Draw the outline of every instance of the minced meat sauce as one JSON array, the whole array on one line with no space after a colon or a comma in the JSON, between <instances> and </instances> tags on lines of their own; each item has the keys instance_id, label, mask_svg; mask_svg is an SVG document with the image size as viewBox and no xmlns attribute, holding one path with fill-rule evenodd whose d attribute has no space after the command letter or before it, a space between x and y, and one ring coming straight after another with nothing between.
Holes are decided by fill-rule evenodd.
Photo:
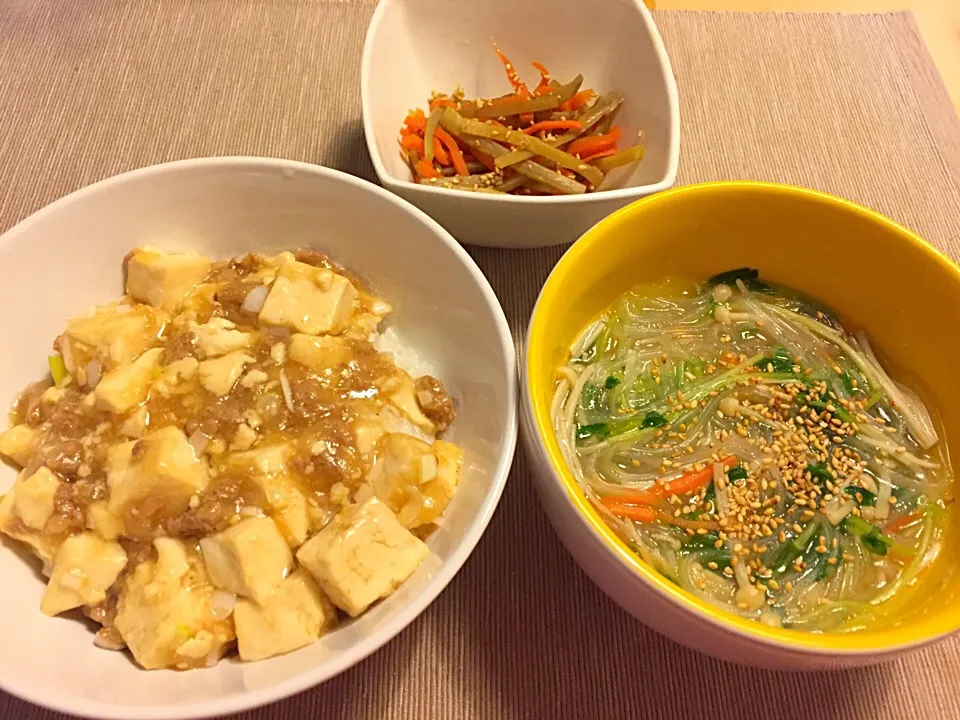
<instances>
[{"instance_id":1,"label":"minced meat sauce","mask_svg":"<svg viewBox=\"0 0 960 720\"><path fill-rule=\"evenodd\" d=\"M153 545L159 537L178 540L193 565L201 566L200 540L225 532L245 518L271 516L292 551L325 527L341 508L373 493L380 495L410 531L430 527L450 497L430 484L452 445L434 440L455 418L454 403L441 381L431 376L411 377L376 347L377 329L390 307L320 252L304 250L272 257L253 255L214 264L194 256L168 256L152 251L133 251L124 264L127 297L69 322L65 333L55 340L51 378L26 387L11 411L13 428L0 438L0 452L23 469L15 487L0 509L0 530L32 547L52 571L50 595L68 538L85 537L127 559L112 581L86 593L72 589L86 615L103 626L97 644L118 649L126 643L142 666L191 667L212 662L233 647L234 628L220 624L212 635L224 641L200 658L192 658L193 645L178 655L133 646L144 641L124 638L113 623L125 596L144 573L133 571L142 563L164 564ZM410 463L422 470L418 480L391 476L384 448L396 434L410 434Z\"/></svg>"}]
</instances>

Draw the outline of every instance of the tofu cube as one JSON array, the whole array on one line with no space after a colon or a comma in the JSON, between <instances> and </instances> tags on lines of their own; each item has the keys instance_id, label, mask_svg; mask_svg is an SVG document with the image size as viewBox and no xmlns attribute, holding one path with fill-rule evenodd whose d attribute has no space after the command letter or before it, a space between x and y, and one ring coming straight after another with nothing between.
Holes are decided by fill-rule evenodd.
<instances>
[{"instance_id":1,"label":"tofu cube","mask_svg":"<svg viewBox=\"0 0 960 720\"><path fill-rule=\"evenodd\" d=\"M194 253L182 253L170 254L147 248L133 250L125 261L126 279L126 294L139 301L169 311L173 311L190 290L204 279L211 267L211 260Z\"/></svg>"},{"instance_id":2,"label":"tofu cube","mask_svg":"<svg viewBox=\"0 0 960 720\"><path fill-rule=\"evenodd\" d=\"M201 558L179 541L160 537L153 542L159 556L156 561L142 563L125 579L121 588L114 625L133 655L136 662L146 669L203 667L219 659L235 637L231 617L214 601L217 592L210 582Z\"/></svg>"},{"instance_id":3,"label":"tofu cube","mask_svg":"<svg viewBox=\"0 0 960 720\"><path fill-rule=\"evenodd\" d=\"M87 526L105 540L116 540L124 531L124 525L122 520L110 511L107 501L96 501L88 507L86 520Z\"/></svg>"},{"instance_id":4,"label":"tofu cube","mask_svg":"<svg viewBox=\"0 0 960 720\"><path fill-rule=\"evenodd\" d=\"M350 360L351 356L350 348L342 338L334 336L313 336L297 333L290 338L289 355L291 360L307 367L320 374Z\"/></svg>"},{"instance_id":5,"label":"tofu cube","mask_svg":"<svg viewBox=\"0 0 960 720\"><path fill-rule=\"evenodd\" d=\"M41 467L36 473L17 484L14 507L17 515L28 528L41 532L54 511L54 501L60 482L57 476L46 467Z\"/></svg>"},{"instance_id":6,"label":"tofu cube","mask_svg":"<svg viewBox=\"0 0 960 720\"><path fill-rule=\"evenodd\" d=\"M206 488L209 482L208 468L188 442L182 431L174 427L168 427L146 434L143 438L111 447L107 452L107 479L110 493L108 510L123 519L128 530L133 531L134 525L156 524L161 518L179 513L187 507L192 496Z\"/></svg>"},{"instance_id":7,"label":"tofu cube","mask_svg":"<svg viewBox=\"0 0 960 720\"><path fill-rule=\"evenodd\" d=\"M22 467L27 465L36 449L39 441L40 431L26 424L22 424L12 427L0 436L0 454L4 455Z\"/></svg>"},{"instance_id":8,"label":"tofu cube","mask_svg":"<svg viewBox=\"0 0 960 720\"><path fill-rule=\"evenodd\" d=\"M268 477L288 472L288 464L294 455L295 449L291 443L276 443L268 445L264 445L256 449L244 452L233 453L227 460L223 470L229 473L236 473L253 477Z\"/></svg>"},{"instance_id":9,"label":"tofu cube","mask_svg":"<svg viewBox=\"0 0 960 720\"><path fill-rule=\"evenodd\" d=\"M428 435L436 435L437 427L422 411L416 397L416 386L412 377L403 370L398 370L396 374L388 379L383 386L382 391L391 403L395 407L408 419Z\"/></svg>"},{"instance_id":10,"label":"tofu cube","mask_svg":"<svg viewBox=\"0 0 960 720\"><path fill-rule=\"evenodd\" d=\"M161 358L164 352L162 348L154 348L146 351L131 363L105 374L94 390L99 409L119 414L125 413L145 401L150 387L158 373Z\"/></svg>"},{"instance_id":11,"label":"tofu cube","mask_svg":"<svg viewBox=\"0 0 960 720\"><path fill-rule=\"evenodd\" d=\"M267 382L269 378L268 374L261 370L255 368L246 373L240 382L241 386L245 388L250 389Z\"/></svg>"},{"instance_id":12,"label":"tofu cube","mask_svg":"<svg viewBox=\"0 0 960 720\"><path fill-rule=\"evenodd\" d=\"M245 451L250 449L256 441L258 437L257 433L251 426L246 423L241 423L238 427L231 441L229 448L232 451Z\"/></svg>"},{"instance_id":13,"label":"tofu cube","mask_svg":"<svg viewBox=\"0 0 960 720\"><path fill-rule=\"evenodd\" d=\"M149 395L167 397L190 390L193 386L193 382L199 374L199 363L197 359L192 357L186 357L168 364L161 369L159 376L150 388Z\"/></svg>"},{"instance_id":14,"label":"tofu cube","mask_svg":"<svg viewBox=\"0 0 960 720\"><path fill-rule=\"evenodd\" d=\"M308 572L300 567L281 582L273 592L260 605L246 598L239 599L234 610L234 619L240 657L245 661L255 661L290 652L313 643L335 622L336 612L333 606L320 590Z\"/></svg>"},{"instance_id":15,"label":"tofu cube","mask_svg":"<svg viewBox=\"0 0 960 720\"><path fill-rule=\"evenodd\" d=\"M219 283L202 282L197 285L180 301L175 312L177 316L185 321L192 320L199 316L204 316L210 313L215 306L217 291L222 287Z\"/></svg>"},{"instance_id":16,"label":"tofu cube","mask_svg":"<svg viewBox=\"0 0 960 720\"><path fill-rule=\"evenodd\" d=\"M386 429L383 423L376 419L372 418L360 418L354 422L354 435L356 439L357 450L364 455L368 455L372 453L376 450L379 440L385 435Z\"/></svg>"},{"instance_id":17,"label":"tofu cube","mask_svg":"<svg viewBox=\"0 0 960 720\"><path fill-rule=\"evenodd\" d=\"M51 576L41 602L41 611L48 616L54 616L62 612L84 605L97 604L105 599L107 590L111 587L127 563L127 555L118 543L105 541L92 532L85 532L67 538L57 551Z\"/></svg>"},{"instance_id":18,"label":"tofu cube","mask_svg":"<svg viewBox=\"0 0 960 720\"><path fill-rule=\"evenodd\" d=\"M452 498L458 485L462 453L458 447L445 441L438 441L431 445L406 434L394 433L385 436L380 442L377 460L368 472L366 479L376 495L389 506L403 526L410 529L436 521Z\"/></svg>"},{"instance_id":19,"label":"tofu cube","mask_svg":"<svg viewBox=\"0 0 960 720\"><path fill-rule=\"evenodd\" d=\"M132 306L114 304L99 309L94 315L68 320L66 332L73 367L67 367L77 375L78 381L85 385L85 368L88 362L96 356L104 372L118 368L131 362L146 350L160 345L159 337L167 317L150 307L142 305Z\"/></svg>"},{"instance_id":20,"label":"tofu cube","mask_svg":"<svg viewBox=\"0 0 960 720\"><path fill-rule=\"evenodd\" d=\"M127 417L120 427L120 431L123 436L131 438L141 438L146 431L149 418L149 413L146 405L142 405Z\"/></svg>"},{"instance_id":21,"label":"tofu cube","mask_svg":"<svg viewBox=\"0 0 960 720\"><path fill-rule=\"evenodd\" d=\"M267 517L250 517L219 533L201 540L200 545L209 575L214 585L221 589L250 598L261 604L293 568L293 557L283 536L274 521Z\"/></svg>"},{"instance_id":22,"label":"tofu cube","mask_svg":"<svg viewBox=\"0 0 960 720\"><path fill-rule=\"evenodd\" d=\"M291 548L299 547L306 539L312 524L306 495L291 474L288 465L295 449L289 444L271 444L244 452L234 452L229 455L223 467L224 472L250 478L261 490L266 500L266 510L277 524Z\"/></svg>"},{"instance_id":23,"label":"tofu cube","mask_svg":"<svg viewBox=\"0 0 960 720\"><path fill-rule=\"evenodd\" d=\"M16 513L16 502L18 489L22 481L20 481L0 499L0 531L8 536L29 546L37 556L45 562L51 562L59 545L59 539L30 529Z\"/></svg>"},{"instance_id":24,"label":"tofu cube","mask_svg":"<svg viewBox=\"0 0 960 720\"><path fill-rule=\"evenodd\" d=\"M236 325L227 319L219 317L214 317L204 324L199 324L193 321L189 321L186 326L187 330L194 333L197 339L197 346L204 357L218 357L250 346L254 339L253 335L236 329Z\"/></svg>"},{"instance_id":25,"label":"tofu cube","mask_svg":"<svg viewBox=\"0 0 960 720\"><path fill-rule=\"evenodd\" d=\"M242 350L238 350L218 358L201 361L199 365L199 373L201 385L210 392L218 396L228 395L242 375L245 367L248 363L253 362L253 358L248 355Z\"/></svg>"},{"instance_id":26,"label":"tofu cube","mask_svg":"<svg viewBox=\"0 0 960 720\"><path fill-rule=\"evenodd\" d=\"M298 560L316 579L320 587L336 605L353 617L358 616L374 602L389 595L413 573L428 554L428 546L402 526L388 506L375 496L362 503L349 507L340 512L331 523L301 547L297 554Z\"/></svg>"},{"instance_id":27,"label":"tofu cube","mask_svg":"<svg viewBox=\"0 0 960 720\"><path fill-rule=\"evenodd\" d=\"M285 263L280 269L259 316L260 324L286 326L298 332L313 335L327 333L336 334L343 331L350 322L359 293L348 279L327 269L315 267L295 261Z\"/></svg>"},{"instance_id":28,"label":"tofu cube","mask_svg":"<svg viewBox=\"0 0 960 720\"><path fill-rule=\"evenodd\" d=\"M432 447L437 459L436 474L433 480L427 483L427 492L434 498L438 505L442 503L441 511L452 498L459 483L463 459L463 451L457 446L447 441L437 440Z\"/></svg>"}]
</instances>

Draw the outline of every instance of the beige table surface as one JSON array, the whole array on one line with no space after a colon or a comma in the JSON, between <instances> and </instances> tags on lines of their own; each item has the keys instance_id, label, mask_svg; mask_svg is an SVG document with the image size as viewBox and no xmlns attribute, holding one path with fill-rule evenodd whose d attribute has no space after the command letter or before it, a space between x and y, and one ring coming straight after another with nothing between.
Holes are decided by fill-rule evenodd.
<instances>
[{"instance_id":1,"label":"beige table surface","mask_svg":"<svg viewBox=\"0 0 960 720\"><path fill-rule=\"evenodd\" d=\"M960 109L960 0L647 0L648 6L666 10L792 11L803 12L830 11L856 13L869 13L908 10L913 12L922 36L951 96L954 106Z\"/></svg>"},{"instance_id":2,"label":"beige table surface","mask_svg":"<svg viewBox=\"0 0 960 720\"><path fill-rule=\"evenodd\" d=\"M313 691L230 720L420 720L608 720L775 720L950 720L960 717L960 636L885 665L836 673L770 673L723 663L671 643L618 609L574 564L547 523L530 484L530 463L520 451L495 517L475 551L451 585L406 631L362 663ZM67 192L120 171L177 158L230 154L279 156L332 166L372 179L373 173L362 139L357 81L363 34L375 0L0 0L0 231ZM787 182L837 193L888 214L960 260L960 124L907 15L867 15L661 12L656 16L679 83L683 145L678 184L734 178ZM511 253L472 249L503 305L519 344L539 287L562 249ZM0 720L66 720L66 716L36 708L0 692ZM792 9L836 8L841 0L795 0ZM714 0L709 9L743 8L749 0ZM842 7L870 11L885 8L849 0Z\"/></svg>"}]
</instances>

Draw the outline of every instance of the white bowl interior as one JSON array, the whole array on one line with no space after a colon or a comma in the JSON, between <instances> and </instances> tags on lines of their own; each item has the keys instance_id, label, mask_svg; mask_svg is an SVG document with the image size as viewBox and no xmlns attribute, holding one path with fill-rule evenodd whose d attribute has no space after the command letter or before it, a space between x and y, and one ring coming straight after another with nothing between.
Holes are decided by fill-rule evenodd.
<instances>
[{"instance_id":1,"label":"white bowl interior","mask_svg":"<svg viewBox=\"0 0 960 720\"><path fill-rule=\"evenodd\" d=\"M187 161L130 173L78 192L29 218L0 239L0 304L8 309L0 318L0 331L9 349L0 356L0 401L9 405L24 385L43 376L51 343L69 317L122 294L121 260L129 248L147 243L172 250L191 249L222 259L251 251L272 252L299 247L322 249L358 274L396 307L392 322L404 341L438 366L459 402L459 415L451 437L466 449L462 485L444 516L444 524L427 541L433 555L395 594L362 616L296 653L252 664L226 661L213 668L183 673L139 670L125 655L94 648L90 629L75 620L44 617L38 609L43 588L35 564L10 551L10 543L0 550L0 574L5 580L0 599L0 630L6 650L0 654L0 688L73 714L122 718L182 718L232 712L296 692L336 674L382 645L414 618L446 585L475 545L495 508L510 466L516 435L513 347L502 311L477 267L440 227L410 206L376 187L337 172L292 162L237 158ZM11 486L15 471L0 466L0 492Z\"/></svg>"},{"instance_id":2,"label":"white bowl interior","mask_svg":"<svg viewBox=\"0 0 960 720\"><path fill-rule=\"evenodd\" d=\"M364 108L374 164L383 181L410 182L410 171L400 154L398 139L403 117L414 107L424 108L432 91L450 92L460 84L468 97L505 95L511 90L490 41L493 37L531 88L540 79L530 62L541 61L561 83L580 73L584 75L584 86L602 93L618 89L626 97L616 121L624 129L623 147L642 130L647 153L642 163L611 173L603 189L645 186L662 182L675 171L678 144L675 99L671 72L657 32L642 0L607 0L589 5L577 0L543 0L539 1L491 0L458 4L455 11L446 0L382 0L367 40L365 67Z\"/></svg>"}]
</instances>

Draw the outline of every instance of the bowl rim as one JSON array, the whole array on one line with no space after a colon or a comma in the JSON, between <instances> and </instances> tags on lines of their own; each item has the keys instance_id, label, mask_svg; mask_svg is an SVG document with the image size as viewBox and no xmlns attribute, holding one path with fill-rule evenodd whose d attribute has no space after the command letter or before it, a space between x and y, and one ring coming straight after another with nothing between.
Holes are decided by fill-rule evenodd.
<instances>
[{"instance_id":1,"label":"bowl rim","mask_svg":"<svg viewBox=\"0 0 960 720\"><path fill-rule=\"evenodd\" d=\"M45 695L40 687L19 688L0 676L0 689L32 704L76 716L104 720L181 720L216 717L257 708L295 695L329 680L359 663L398 635L429 606L454 578L480 541L500 501L514 458L518 432L517 409L517 364L514 343L504 311L487 279L469 254L442 226L412 204L374 184L338 170L293 160L251 156L213 156L174 161L147 166L112 176L76 190L56 200L23 219L0 235L0 246L13 242L43 218L64 210L91 195L102 193L129 182L166 174L221 169L299 172L320 176L361 189L413 216L460 260L480 289L495 325L507 379L503 450L495 467L491 468L492 484L473 519L445 562L439 566L422 590L362 641L333 656L324 671L309 667L279 683L261 689L243 690L231 697L155 707L121 707L74 696L69 702Z\"/></svg>"},{"instance_id":2,"label":"bowl rim","mask_svg":"<svg viewBox=\"0 0 960 720\"><path fill-rule=\"evenodd\" d=\"M560 452L549 417L549 402L535 403L531 390L532 358L546 351L533 345L541 317L549 313L562 276L571 272L585 255L607 241L607 229L649 206L686 195L751 191L805 199L834 207L887 230L913 249L932 258L960 286L960 265L912 231L880 213L852 201L819 191L792 185L761 181L713 181L679 187L637 201L613 213L592 227L567 249L545 281L532 311L527 329L521 373L522 411L536 447L549 470L548 481L543 484L560 492L580 522L616 560L619 569L677 607L730 636L807 656L834 657L887 657L934 643L960 630L960 615L952 626L942 631L887 640L887 634L896 634L902 630L880 630L867 634L816 634L802 631L767 627L758 622L735 616L696 597L671 582L637 556L606 524L581 491Z\"/></svg>"},{"instance_id":3,"label":"bowl rim","mask_svg":"<svg viewBox=\"0 0 960 720\"><path fill-rule=\"evenodd\" d=\"M675 184L679 164L680 138L679 96L674 72L661 35L650 11L642 0L632 0L653 47L661 77L666 87L670 142L667 151L667 166L664 174L658 182L574 195L538 196L499 195L446 189L434 187L396 178L387 171L378 148L376 134L373 125L369 85L373 67L373 46L388 7L404 0L380 0L372 16L365 35L361 65L361 101L363 125L366 144L377 176L384 185L394 189L442 197L451 197L483 203L514 203L530 205L588 205L609 200L613 201L635 198L667 190Z\"/></svg>"}]
</instances>

